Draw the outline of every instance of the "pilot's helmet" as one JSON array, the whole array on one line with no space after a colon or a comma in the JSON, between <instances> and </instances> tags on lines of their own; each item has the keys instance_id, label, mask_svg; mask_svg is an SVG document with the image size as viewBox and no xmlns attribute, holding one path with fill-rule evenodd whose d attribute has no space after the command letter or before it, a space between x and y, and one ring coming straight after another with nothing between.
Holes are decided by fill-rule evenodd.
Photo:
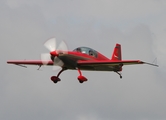
<instances>
[{"instance_id":1,"label":"pilot's helmet","mask_svg":"<svg viewBox=\"0 0 166 120\"><path fill-rule=\"evenodd\" d=\"M81 52L81 49L79 48L75 49L78 51L76 52Z\"/></svg>"},{"instance_id":2,"label":"pilot's helmet","mask_svg":"<svg viewBox=\"0 0 166 120\"><path fill-rule=\"evenodd\" d=\"M89 50L89 55L94 56L94 52L91 50Z\"/></svg>"}]
</instances>

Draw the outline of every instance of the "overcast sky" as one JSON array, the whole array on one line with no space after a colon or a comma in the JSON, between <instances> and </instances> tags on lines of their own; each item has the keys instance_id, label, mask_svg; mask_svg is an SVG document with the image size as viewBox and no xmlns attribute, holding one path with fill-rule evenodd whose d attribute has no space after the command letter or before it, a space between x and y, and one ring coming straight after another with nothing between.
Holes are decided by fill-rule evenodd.
<instances>
[{"instance_id":1,"label":"overcast sky","mask_svg":"<svg viewBox=\"0 0 166 120\"><path fill-rule=\"evenodd\" d=\"M0 119L3 120L56 120L166 120L166 69L165 71L166 63L166 0L139 0L135 1L131 0L65 0L35 0L31 1L23 0L1 0L0 3L0 62L1 69L0 70ZM123 77L122 81L117 74L112 72L89 72L83 71L83 75L89 78L87 82L80 84L77 79L78 72L69 70L62 73L60 77L62 81L54 85L49 78L53 75L57 75L58 71L53 71L51 67L43 66L40 71L37 71L38 66L30 66L26 69L18 66L5 64L7 60L20 60L29 59L40 60L40 54L49 51L43 47L43 42L52 37L56 37L58 44L63 40L67 43L70 51L80 46L85 46L90 47L100 52L110 58L116 42L122 44L122 55L124 60L131 59L140 60L148 62L152 62L157 56L157 61L160 67L159 68L147 65L142 65L124 66L122 73Z\"/></svg>"}]
</instances>

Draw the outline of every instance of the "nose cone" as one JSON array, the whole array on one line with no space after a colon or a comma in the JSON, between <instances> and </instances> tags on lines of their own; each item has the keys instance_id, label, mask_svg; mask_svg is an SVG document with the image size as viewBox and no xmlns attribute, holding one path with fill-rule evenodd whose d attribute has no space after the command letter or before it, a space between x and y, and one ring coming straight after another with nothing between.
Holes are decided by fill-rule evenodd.
<instances>
[{"instance_id":1,"label":"nose cone","mask_svg":"<svg viewBox=\"0 0 166 120\"><path fill-rule=\"evenodd\" d=\"M53 51L49 53L53 56L58 56L57 52L55 51Z\"/></svg>"}]
</instances>

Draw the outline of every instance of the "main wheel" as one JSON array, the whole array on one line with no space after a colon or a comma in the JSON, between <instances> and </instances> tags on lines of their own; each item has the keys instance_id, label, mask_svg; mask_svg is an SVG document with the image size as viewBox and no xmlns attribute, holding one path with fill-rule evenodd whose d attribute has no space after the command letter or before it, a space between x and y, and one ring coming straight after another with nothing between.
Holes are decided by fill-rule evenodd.
<instances>
[{"instance_id":1,"label":"main wheel","mask_svg":"<svg viewBox=\"0 0 166 120\"><path fill-rule=\"evenodd\" d=\"M80 83L83 83L85 81L79 80Z\"/></svg>"},{"instance_id":2,"label":"main wheel","mask_svg":"<svg viewBox=\"0 0 166 120\"><path fill-rule=\"evenodd\" d=\"M59 78L56 76L52 76L50 79L55 83L59 82L60 80L61 82L60 78Z\"/></svg>"},{"instance_id":3,"label":"main wheel","mask_svg":"<svg viewBox=\"0 0 166 120\"><path fill-rule=\"evenodd\" d=\"M87 79L87 78L83 76L78 76L78 78L76 79L78 79L80 83L82 83L88 80Z\"/></svg>"}]
</instances>

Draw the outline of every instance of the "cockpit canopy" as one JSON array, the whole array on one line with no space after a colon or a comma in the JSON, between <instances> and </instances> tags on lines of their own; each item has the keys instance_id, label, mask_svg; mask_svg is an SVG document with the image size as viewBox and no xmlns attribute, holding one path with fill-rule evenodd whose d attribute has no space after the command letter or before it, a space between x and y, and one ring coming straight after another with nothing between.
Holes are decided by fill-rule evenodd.
<instances>
[{"instance_id":1,"label":"cockpit canopy","mask_svg":"<svg viewBox=\"0 0 166 120\"><path fill-rule=\"evenodd\" d=\"M73 50L74 51L79 52L92 56L97 58L97 52L94 50L90 48L86 47L79 47Z\"/></svg>"}]
</instances>

